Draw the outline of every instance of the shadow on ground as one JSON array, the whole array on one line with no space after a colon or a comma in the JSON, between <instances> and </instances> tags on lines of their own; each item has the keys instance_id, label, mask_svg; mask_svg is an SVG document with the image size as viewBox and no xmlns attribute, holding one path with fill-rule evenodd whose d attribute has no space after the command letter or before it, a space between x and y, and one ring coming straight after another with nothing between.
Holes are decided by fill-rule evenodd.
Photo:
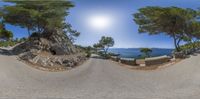
<instances>
[{"instance_id":1,"label":"shadow on ground","mask_svg":"<svg viewBox=\"0 0 200 99\"><path fill-rule=\"evenodd\" d=\"M13 55L12 52L12 50L9 50L0 48L0 55L6 55L10 56Z\"/></svg>"},{"instance_id":2,"label":"shadow on ground","mask_svg":"<svg viewBox=\"0 0 200 99\"><path fill-rule=\"evenodd\" d=\"M92 54L90 58L99 59L109 59L95 54Z\"/></svg>"}]
</instances>

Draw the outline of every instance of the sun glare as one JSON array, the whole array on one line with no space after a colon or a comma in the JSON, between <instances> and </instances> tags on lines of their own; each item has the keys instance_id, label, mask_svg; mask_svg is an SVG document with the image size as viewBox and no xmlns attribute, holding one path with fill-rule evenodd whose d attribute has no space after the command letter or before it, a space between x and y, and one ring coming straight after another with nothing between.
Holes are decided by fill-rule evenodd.
<instances>
[{"instance_id":1,"label":"sun glare","mask_svg":"<svg viewBox=\"0 0 200 99\"><path fill-rule=\"evenodd\" d=\"M89 26L94 29L99 30L103 30L109 28L111 25L112 21L111 17L104 15L97 15L89 17Z\"/></svg>"}]
</instances>

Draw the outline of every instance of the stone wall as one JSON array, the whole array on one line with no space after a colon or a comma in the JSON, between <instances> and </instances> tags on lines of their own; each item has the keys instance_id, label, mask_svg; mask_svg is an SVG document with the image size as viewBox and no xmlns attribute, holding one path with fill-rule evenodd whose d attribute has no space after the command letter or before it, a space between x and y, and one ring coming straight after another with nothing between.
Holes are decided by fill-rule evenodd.
<instances>
[{"instance_id":1,"label":"stone wall","mask_svg":"<svg viewBox=\"0 0 200 99\"><path fill-rule=\"evenodd\" d=\"M136 66L136 60L135 59L131 60L124 59L120 59L120 62L127 65Z\"/></svg>"},{"instance_id":2,"label":"stone wall","mask_svg":"<svg viewBox=\"0 0 200 99\"><path fill-rule=\"evenodd\" d=\"M170 57L166 57L168 56L164 57L160 57L153 59L152 59L148 58L150 59L146 58L145 61L146 66L158 65L169 62L170 61Z\"/></svg>"}]
</instances>

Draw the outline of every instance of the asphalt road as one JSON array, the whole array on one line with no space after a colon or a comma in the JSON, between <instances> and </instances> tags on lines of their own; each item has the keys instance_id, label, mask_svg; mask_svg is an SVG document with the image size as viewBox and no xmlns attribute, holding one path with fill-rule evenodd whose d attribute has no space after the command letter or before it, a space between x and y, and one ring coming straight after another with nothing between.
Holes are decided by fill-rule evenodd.
<instances>
[{"instance_id":1,"label":"asphalt road","mask_svg":"<svg viewBox=\"0 0 200 99\"><path fill-rule=\"evenodd\" d=\"M92 58L82 65L69 71L59 72L47 72L38 70L31 67L21 62L16 60L15 56L0 55L0 99L200 99L200 55L196 56L193 56L174 65L161 70L145 71L133 70L120 66L117 64L107 60L97 59Z\"/></svg>"}]
</instances>

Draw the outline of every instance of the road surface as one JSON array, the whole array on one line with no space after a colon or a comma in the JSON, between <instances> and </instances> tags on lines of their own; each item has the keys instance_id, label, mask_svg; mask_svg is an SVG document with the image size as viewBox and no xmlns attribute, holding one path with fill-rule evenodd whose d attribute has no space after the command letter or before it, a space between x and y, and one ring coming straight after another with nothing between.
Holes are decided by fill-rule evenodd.
<instances>
[{"instance_id":1,"label":"road surface","mask_svg":"<svg viewBox=\"0 0 200 99\"><path fill-rule=\"evenodd\" d=\"M200 55L191 57L180 62L172 66L159 70L147 71L133 70L120 66L113 62L106 60L92 58L82 65L69 71L59 72L47 72L38 70L31 67L17 60L15 56L0 55L0 99L200 99Z\"/></svg>"}]
</instances>

